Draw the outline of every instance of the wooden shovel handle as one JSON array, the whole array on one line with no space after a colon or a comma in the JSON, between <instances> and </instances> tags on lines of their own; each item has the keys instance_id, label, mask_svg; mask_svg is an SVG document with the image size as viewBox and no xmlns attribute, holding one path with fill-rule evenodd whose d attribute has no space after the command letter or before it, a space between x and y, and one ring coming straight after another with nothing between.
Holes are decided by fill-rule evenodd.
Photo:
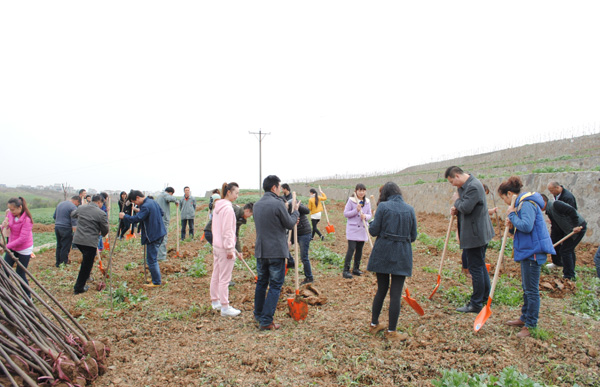
<instances>
[{"instance_id":1,"label":"wooden shovel handle","mask_svg":"<svg viewBox=\"0 0 600 387\"><path fill-rule=\"evenodd\" d=\"M504 232L501 249L499 255L495 270L494 278L492 284L490 293L489 298L493 300L493 296L498 279L499 275L500 268L503 258L504 252L509 231L509 226L507 225ZM511 206L514 207L515 202L518 195L512 195Z\"/></svg>"},{"instance_id":2,"label":"wooden shovel handle","mask_svg":"<svg viewBox=\"0 0 600 387\"><path fill-rule=\"evenodd\" d=\"M556 247L564 242L564 241L568 239L575 234L575 232L571 232L571 233L567 235L563 238L554 244L553 247Z\"/></svg>"},{"instance_id":3,"label":"wooden shovel handle","mask_svg":"<svg viewBox=\"0 0 600 387\"><path fill-rule=\"evenodd\" d=\"M449 224L443 249L442 254L439 270L438 275L441 275L444 261L446 253L450 235L455 216L453 215L452 214Z\"/></svg>"}]
</instances>

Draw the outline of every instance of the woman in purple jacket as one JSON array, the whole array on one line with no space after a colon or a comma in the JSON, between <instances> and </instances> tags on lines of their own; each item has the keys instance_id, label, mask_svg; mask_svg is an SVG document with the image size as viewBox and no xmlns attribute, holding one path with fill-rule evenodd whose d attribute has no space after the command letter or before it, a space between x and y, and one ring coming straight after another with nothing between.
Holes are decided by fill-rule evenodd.
<instances>
[{"instance_id":1,"label":"woman in purple jacket","mask_svg":"<svg viewBox=\"0 0 600 387\"><path fill-rule=\"evenodd\" d=\"M364 224L371 219L372 215L370 202L366 195L366 187L363 183L356 184L354 195L349 198L344 211L344 215L347 219L346 235L348 242L348 249L346 255L343 273L343 277L349 279L353 278L353 274L359 276L363 274L360 270L360 266L364 244L368 237L367 230ZM354 264L352 272L350 272L350 265L354 253Z\"/></svg>"},{"instance_id":2,"label":"woman in purple jacket","mask_svg":"<svg viewBox=\"0 0 600 387\"><path fill-rule=\"evenodd\" d=\"M33 224L31 213L27 207L25 199L21 197L9 199L6 213L6 217L2 224L2 229L7 227L10 231L10 237L6 247L23 266L27 268L33 253L33 234L32 230ZM28 284L25 272L19 267L17 267L17 274ZM7 252L5 255L5 260L11 267L15 265L15 261L11 258ZM29 289L23 288L23 289L30 298Z\"/></svg>"}]
</instances>

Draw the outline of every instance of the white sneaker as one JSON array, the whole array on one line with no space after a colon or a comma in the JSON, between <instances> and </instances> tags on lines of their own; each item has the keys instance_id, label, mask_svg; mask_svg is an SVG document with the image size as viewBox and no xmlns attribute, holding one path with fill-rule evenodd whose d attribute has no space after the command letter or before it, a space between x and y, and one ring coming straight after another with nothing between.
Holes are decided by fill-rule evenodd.
<instances>
[{"instance_id":1,"label":"white sneaker","mask_svg":"<svg viewBox=\"0 0 600 387\"><path fill-rule=\"evenodd\" d=\"M221 310L221 305L220 301L213 301L211 306L212 306L213 311L214 310Z\"/></svg>"},{"instance_id":2,"label":"white sneaker","mask_svg":"<svg viewBox=\"0 0 600 387\"><path fill-rule=\"evenodd\" d=\"M240 314L241 312L241 311L230 306L229 307L221 309L221 316L228 317L234 317Z\"/></svg>"},{"instance_id":3,"label":"white sneaker","mask_svg":"<svg viewBox=\"0 0 600 387\"><path fill-rule=\"evenodd\" d=\"M546 265L546 268L550 270L559 267L553 263L550 263Z\"/></svg>"}]
</instances>

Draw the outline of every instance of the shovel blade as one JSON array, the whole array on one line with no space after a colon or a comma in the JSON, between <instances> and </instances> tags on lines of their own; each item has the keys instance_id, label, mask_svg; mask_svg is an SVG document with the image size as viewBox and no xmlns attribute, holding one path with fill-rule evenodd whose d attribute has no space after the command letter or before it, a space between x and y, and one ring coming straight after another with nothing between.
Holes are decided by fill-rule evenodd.
<instances>
[{"instance_id":1,"label":"shovel blade","mask_svg":"<svg viewBox=\"0 0 600 387\"><path fill-rule=\"evenodd\" d=\"M431 294L428 298L430 300L432 299L434 295L437 291L440 285L441 281L441 275L438 274L437 279L437 283L434 289Z\"/></svg>"},{"instance_id":2,"label":"shovel blade","mask_svg":"<svg viewBox=\"0 0 600 387\"><path fill-rule=\"evenodd\" d=\"M411 306L414 311L419 315L422 316L425 314L423 309L422 308L414 298L409 297L405 295L402 295L403 299L407 302L409 306Z\"/></svg>"},{"instance_id":3,"label":"shovel blade","mask_svg":"<svg viewBox=\"0 0 600 387\"><path fill-rule=\"evenodd\" d=\"M294 298L288 298L287 300L288 302L289 312L292 318L296 321L305 320L308 314L308 306L306 302L299 301Z\"/></svg>"},{"instance_id":4,"label":"shovel blade","mask_svg":"<svg viewBox=\"0 0 600 387\"><path fill-rule=\"evenodd\" d=\"M333 225L332 224L328 224L328 226L326 226L326 230L328 234L335 233L335 229Z\"/></svg>"},{"instance_id":5,"label":"shovel blade","mask_svg":"<svg viewBox=\"0 0 600 387\"><path fill-rule=\"evenodd\" d=\"M492 297L488 298L488 302L484 308L480 311L476 318L474 322L474 328L475 332L478 332L492 314L491 308L492 298L490 298Z\"/></svg>"},{"instance_id":6,"label":"shovel blade","mask_svg":"<svg viewBox=\"0 0 600 387\"><path fill-rule=\"evenodd\" d=\"M105 250L107 251L110 250L110 243L107 241L106 240L103 244L104 251Z\"/></svg>"},{"instance_id":7,"label":"shovel blade","mask_svg":"<svg viewBox=\"0 0 600 387\"><path fill-rule=\"evenodd\" d=\"M127 234L126 236L126 240L131 240L129 239L135 238L135 234Z\"/></svg>"}]
</instances>

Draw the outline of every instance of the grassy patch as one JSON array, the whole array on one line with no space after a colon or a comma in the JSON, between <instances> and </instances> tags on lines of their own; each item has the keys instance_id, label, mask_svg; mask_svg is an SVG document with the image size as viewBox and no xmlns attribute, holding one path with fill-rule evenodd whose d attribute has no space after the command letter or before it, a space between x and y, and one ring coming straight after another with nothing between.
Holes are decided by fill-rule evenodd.
<instances>
[{"instance_id":1,"label":"grassy patch","mask_svg":"<svg viewBox=\"0 0 600 387\"><path fill-rule=\"evenodd\" d=\"M518 280L514 278L511 278L505 275L501 275L497 284L494 294L493 303L499 305L504 305L516 307L521 305L523 302L523 293Z\"/></svg>"},{"instance_id":2,"label":"grassy patch","mask_svg":"<svg viewBox=\"0 0 600 387\"><path fill-rule=\"evenodd\" d=\"M464 306L469 302L470 298L470 294L455 286L454 286L443 292L444 298L449 301L452 305L457 306Z\"/></svg>"},{"instance_id":3,"label":"grassy patch","mask_svg":"<svg viewBox=\"0 0 600 387\"><path fill-rule=\"evenodd\" d=\"M343 268L344 262L344 257L330 250L321 244L320 246L311 250L312 259L318 260L325 264L331 265L339 268Z\"/></svg>"},{"instance_id":4,"label":"grassy patch","mask_svg":"<svg viewBox=\"0 0 600 387\"><path fill-rule=\"evenodd\" d=\"M197 315L200 311L200 307L194 304L186 310L173 312L169 310L158 311L157 319L161 321L176 320L188 320Z\"/></svg>"},{"instance_id":5,"label":"grassy patch","mask_svg":"<svg viewBox=\"0 0 600 387\"><path fill-rule=\"evenodd\" d=\"M34 246L41 246L45 244L52 243L56 243L56 237L54 232L47 232L43 233L33 233L33 236Z\"/></svg>"},{"instance_id":6,"label":"grassy patch","mask_svg":"<svg viewBox=\"0 0 600 387\"><path fill-rule=\"evenodd\" d=\"M576 312L590 317L596 320L600 320L600 279L596 278L590 278L589 282L587 281L578 281L576 284L576 292L573 299L573 306Z\"/></svg>"},{"instance_id":7,"label":"grassy patch","mask_svg":"<svg viewBox=\"0 0 600 387\"><path fill-rule=\"evenodd\" d=\"M124 309L148 299L147 295L144 294L142 288L136 293L132 293L128 287L126 282L121 282L118 287L114 289L113 294L113 301L115 309ZM104 293L108 292L105 289Z\"/></svg>"},{"instance_id":8,"label":"grassy patch","mask_svg":"<svg viewBox=\"0 0 600 387\"><path fill-rule=\"evenodd\" d=\"M507 367L501 371L498 376L485 374L487 373L471 375L465 372L461 372L456 370L442 370L442 377L431 382L436 387L460 387L464 386L475 387L491 386L514 387L544 387L545 384L534 381L525 374L521 373L514 367Z\"/></svg>"},{"instance_id":9,"label":"grassy patch","mask_svg":"<svg viewBox=\"0 0 600 387\"><path fill-rule=\"evenodd\" d=\"M196 278L203 277L207 275L207 270L205 260L205 255L200 253L199 251L200 255L193 260L190 266L187 271L187 275Z\"/></svg>"}]
</instances>

